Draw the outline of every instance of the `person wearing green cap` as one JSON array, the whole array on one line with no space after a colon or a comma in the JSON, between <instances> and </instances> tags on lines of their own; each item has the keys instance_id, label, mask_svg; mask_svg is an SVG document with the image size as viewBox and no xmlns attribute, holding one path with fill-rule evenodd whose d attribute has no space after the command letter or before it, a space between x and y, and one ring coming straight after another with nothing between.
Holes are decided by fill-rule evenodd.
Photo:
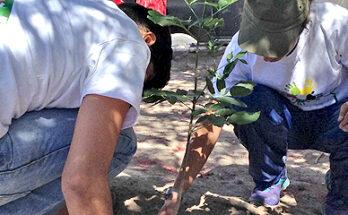
<instances>
[{"instance_id":1,"label":"person wearing green cap","mask_svg":"<svg viewBox=\"0 0 348 215\"><path fill-rule=\"evenodd\" d=\"M240 99L248 105L247 111L261 111L260 117L256 122L246 125L235 125L234 130L241 142L249 150L249 172L256 185L251 194L251 201L267 205L278 205L281 193L289 184L286 168L286 157L288 149L313 149L330 153L330 169L326 177L328 192L322 204L322 213L328 215L348 215L348 50L348 10L335 4L324 2L313 2L306 0L245 0L239 32L234 35L221 60L218 71L222 73L227 63L227 56L231 53L235 56L242 51L248 51L243 57L247 64L238 62L230 75L226 80L226 92L238 82L248 80L256 83L253 93ZM217 141L222 128L202 125L197 131L185 158L188 163L183 168L185 172L179 172L173 187L167 191L167 198L159 214L173 214L178 207L181 198L203 166Z\"/></svg>"}]
</instances>

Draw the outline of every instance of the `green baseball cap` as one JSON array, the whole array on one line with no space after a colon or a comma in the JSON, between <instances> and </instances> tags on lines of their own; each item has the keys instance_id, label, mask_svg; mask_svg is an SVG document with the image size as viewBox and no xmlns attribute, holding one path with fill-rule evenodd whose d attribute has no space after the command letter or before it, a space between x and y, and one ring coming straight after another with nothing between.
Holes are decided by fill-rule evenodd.
<instances>
[{"instance_id":1,"label":"green baseball cap","mask_svg":"<svg viewBox=\"0 0 348 215\"><path fill-rule=\"evenodd\" d=\"M245 0L242 16L242 20L240 26L238 42L241 48L249 52L262 56L277 58L282 57L291 51L302 29L302 25L305 21L309 13L309 9L310 5L309 0Z\"/></svg>"}]
</instances>

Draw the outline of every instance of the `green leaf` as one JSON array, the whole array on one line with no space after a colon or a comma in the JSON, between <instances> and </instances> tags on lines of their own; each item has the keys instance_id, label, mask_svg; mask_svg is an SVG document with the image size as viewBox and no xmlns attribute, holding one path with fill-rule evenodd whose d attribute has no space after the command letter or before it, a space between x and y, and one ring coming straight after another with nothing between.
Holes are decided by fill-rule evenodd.
<instances>
[{"instance_id":1,"label":"green leaf","mask_svg":"<svg viewBox=\"0 0 348 215\"><path fill-rule=\"evenodd\" d=\"M224 21L223 18L217 18L209 17L204 19L203 18L202 25L203 27L208 29L212 29L220 27L224 25Z\"/></svg>"},{"instance_id":2,"label":"green leaf","mask_svg":"<svg viewBox=\"0 0 348 215\"><path fill-rule=\"evenodd\" d=\"M214 76L218 79L223 79L223 75L219 74L221 73L216 73L216 76Z\"/></svg>"},{"instance_id":3,"label":"green leaf","mask_svg":"<svg viewBox=\"0 0 348 215\"><path fill-rule=\"evenodd\" d=\"M184 94L187 94L187 91L183 90L177 90L176 92L163 90L151 89L149 90L144 91L144 96L143 101L147 103L152 103L160 101L161 102L165 100L166 100L172 104L174 104L178 101L184 102L188 101L188 97Z\"/></svg>"},{"instance_id":4,"label":"green leaf","mask_svg":"<svg viewBox=\"0 0 348 215\"><path fill-rule=\"evenodd\" d=\"M231 96L236 97L243 97L251 94L253 90L254 85L256 84L252 83L246 82L241 82L239 83L238 83L231 88L230 91Z\"/></svg>"},{"instance_id":5,"label":"green leaf","mask_svg":"<svg viewBox=\"0 0 348 215\"><path fill-rule=\"evenodd\" d=\"M231 60L233 57L233 53L231 52L232 53L228 54L226 58L228 59L226 60Z\"/></svg>"},{"instance_id":6,"label":"green leaf","mask_svg":"<svg viewBox=\"0 0 348 215\"><path fill-rule=\"evenodd\" d=\"M218 93L221 95L226 95L226 93L227 89L225 88L224 88Z\"/></svg>"},{"instance_id":7,"label":"green leaf","mask_svg":"<svg viewBox=\"0 0 348 215\"><path fill-rule=\"evenodd\" d=\"M230 91L231 96L236 97L243 97L251 94L252 92L252 90L250 90L247 88L240 86L235 86L231 88Z\"/></svg>"},{"instance_id":8,"label":"green leaf","mask_svg":"<svg viewBox=\"0 0 348 215\"><path fill-rule=\"evenodd\" d=\"M190 20L182 20L174 16L164 16L156 11L150 10L149 9L147 18L156 24L160 25L161 26L177 26L183 28L192 21Z\"/></svg>"},{"instance_id":9,"label":"green leaf","mask_svg":"<svg viewBox=\"0 0 348 215\"><path fill-rule=\"evenodd\" d=\"M189 90L189 94L191 95L200 96L204 95L204 92L201 90Z\"/></svg>"},{"instance_id":10,"label":"green leaf","mask_svg":"<svg viewBox=\"0 0 348 215\"><path fill-rule=\"evenodd\" d=\"M235 61L228 63L225 67L223 73L225 78L227 78L234 68L236 64L236 61Z\"/></svg>"},{"instance_id":11,"label":"green leaf","mask_svg":"<svg viewBox=\"0 0 348 215\"><path fill-rule=\"evenodd\" d=\"M236 112L232 109L230 108L224 108L217 110L215 113L216 115L227 116L232 114Z\"/></svg>"},{"instance_id":12,"label":"green leaf","mask_svg":"<svg viewBox=\"0 0 348 215\"><path fill-rule=\"evenodd\" d=\"M214 42L210 41L208 41L208 45L207 46L210 51L212 51L213 50L215 45Z\"/></svg>"},{"instance_id":13,"label":"green leaf","mask_svg":"<svg viewBox=\"0 0 348 215\"><path fill-rule=\"evenodd\" d=\"M196 121L196 124L200 123L208 119L210 115L206 115L201 117Z\"/></svg>"},{"instance_id":14,"label":"green leaf","mask_svg":"<svg viewBox=\"0 0 348 215\"><path fill-rule=\"evenodd\" d=\"M212 124L216 126L221 127L223 126L225 122L225 118L220 116L213 115L209 115L208 119Z\"/></svg>"},{"instance_id":15,"label":"green leaf","mask_svg":"<svg viewBox=\"0 0 348 215\"><path fill-rule=\"evenodd\" d=\"M214 100L215 100L222 103L230 105L235 105L241 107L247 107L247 105L243 102L237 100L237 99L230 97L226 96L222 96L220 97L214 98Z\"/></svg>"},{"instance_id":16,"label":"green leaf","mask_svg":"<svg viewBox=\"0 0 348 215\"><path fill-rule=\"evenodd\" d=\"M254 86L257 86L255 85L257 84L252 81L242 81L236 84L238 86L242 86L251 90L253 90Z\"/></svg>"},{"instance_id":17,"label":"green leaf","mask_svg":"<svg viewBox=\"0 0 348 215\"><path fill-rule=\"evenodd\" d=\"M175 96L177 100L181 102L185 102L188 101L189 97L188 99L188 96Z\"/></svg>"},{"instance_id":18,"label":"green leaf","mask_svg":"<svg viewBox=\"0 0 348 215\"><path fill-rule=\"evenodd\" d=\"M218 111L218 110L226 108L225 107L225 105L220 103L218 104L214 104L210 106L212 107L208 108L212 111Z\"/></svg>"},{"instance_id":19,"label":"green leaf","mask_svg":"<svg viewBox=\"0 0 348 215\"><path fill-rule=\"evenodd\" d=\"M178 89L176 92L178 95L186 95L189 93L185 90Z\"/></svg>"},{"instance_id":20,"label":"green leaf","mask_svg":"<svg viewBox=\"0 0 348 215\"><path fill-rule=\"evenodd\" d=\"M226 88L225 80L221 79L217 79L217 88L221 93L222 90Z\"/></svg>"},{"instance_id":21,"label":"green leaf","mask_svg":"<svg viewBox=\"0 0 348 215\"><path fill-rule=\"evenodd\" d=\"M161 92L157 93L158 96L158 94L163 96L164 97L169 101L170 99L170 101L174 101L174 98L168 98L169 97L175 97L175 98L177 101L181 101L184 102L188 100L188 97L185 95L181 95L184 93L188 93L185 91L178 90L175 92L171 91L167 91L163 90Z\"/></svg>"},{"instance_id":22,"label":"green leaf","mask_svg":"<svg viewBox=\"0 0 348 215\"><path fill-rule=\"evenodd\" d=\"M244 56L247 52L248 51L243 51L245 52L239 52L236 57L236 59L238 59Z\"/></svg>"},{"instance_id":23,"label":"green leaf","mask_svg":"<svg viewBox=\"0 0 348 215\"><path fill-rule=\"evenodd\" d=\"M217 9L219 8L219 5L216 3L205 1L203 4L211 6Z\"/></svg>"},{"instance_id":24,"label":"green leaf","mask_svg":"<svg viewBox=\"0 0 348 215\"><path fill-rule=\"evenodd\" d=\"M165 99L161 96L154 95L147 97L142 100L146 103L152 103L160 101L164 101Z\"/></svg>"},{"instance_id":25,"label":"green leaf","mask_svg":"<svg viewBox=\"0 0 348 215\"><path fill-rule=\"evenodd\" d=\"M255 121L259 118L260 114L260 112L254 112L256 113L242 111L241 112L237 112L231 115L227 120L227 122L235 124L242 125L251 123Z\"/></svg>"},{"instance_id":26,"label":"green leaf","mask_svg":"<svg viewBox=\"0 0 348 215\"><path fill-rule=\"evenodd\" d=\"M198 109L192 112L193 117L194 116L197 116L203 113L206 113L208 111L206 109L200 108L202 109Z\"/></svg>"},{"instance_id":27,"label":"green leaf","mask_svg":"<svg viewBox=\"0 0 348 215\"><path fill-rule=\"evenodd\" d=\"M173 96L169 96L168 98L167 96L167 100L170 104L174 104L178 101L177 97Z\"/></svg>"},{"instance_id":28,"label":"green leaf","mask_svg":"<svg viewBox=\"0 0 348 215\"><path fill-rule=\"evenodd\" d=\"M241 83L251 84L253 87L257 85L256 83L250 80L247 80L245 81L238 82Z\"/></svg>"},{"instance_id":29,"label":"green leaf","mask_svg":"<svg viewBox=\"0 0 348 215\"><path fill-rule=\"evenodd\" d=\"M148 97L153 95L162 96L166 96L169 91L154 89L151 89L144 91L144 93L143 97Z\"/></svg>"},{"instance_id":30,"label":"green leaf","mask_svg":"<svg viewBox=\"0 0 348 215\"><path fill-rule=\"evenodd\" d=\"M240 59L238 60L244 64L248 64L247 61L244 60L244 59Z\"/></svg>"},{"instance_id":31,"label":"green leaf","mask_svg":"<svg viewBox=\"0 0 348 215\"><path fill-rule=\"evenodd\" d=\"M143 98L149 97L150 96L154 94L159 90L155 89L148 89L150 90L145 90L143 94Z\"/></svg>"},{"instance_id":32,"label":"green leaf","mask_svg":"<svg viewBox=\"0 0 348 215\"><path fill-rule=\"evenodd\" d=\"M176 97L174 98L178 101L184 102L188 101L188 96L184 95L179 95L175 93L171 93L166 97ZM175 99L171 98L172 101Z\"/></svg>"},{"instance_id":33,"label":"green leaf","mask_svg":"<svg viewBox=\"0 0 348 215\"><path fill-rule=\"evenodd\" d=\"M223 8L227 7L234 3L235 2L239 0L219 0L218 3L218 5L220 9Z\"/></svg>"},{"instance_id":34,"label":"green leaf","mask_svg":"<svg viewBox=\"0 0 348 215\"><path fill-rule=\"evenodd\" d=\"M208 71L212 76L215 76L216 74L216 70L213 68L209 68Z\"/></svg>"},{"instance_id":35,"label":"green leaf","mask_svg":"<svg viewBox=\"0 0 348 215\"><path fill-rule=\"evenodd\" d=\"M208 89L211 94L214 94L215 92L212 81L207 77L206 78L206 85Z\"/></svg>"}]
</instances>

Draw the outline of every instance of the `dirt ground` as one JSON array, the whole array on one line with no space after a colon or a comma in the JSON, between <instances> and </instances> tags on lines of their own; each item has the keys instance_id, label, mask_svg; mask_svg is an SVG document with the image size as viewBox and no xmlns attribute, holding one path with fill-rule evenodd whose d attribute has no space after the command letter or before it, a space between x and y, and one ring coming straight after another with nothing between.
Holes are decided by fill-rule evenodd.
<instances>
[{"instance_id":1,"label":"dirt ground","mask_svg":"<svg viewBox=\"0 0 348 215\"><path fill-rule=\"evenodd\" d=\"M164 190L172 185L181 162L185 149L187 128L189 116L186 107L182 105L171 105L165 102L155 106L147 104L142 105L142 114L135 127L138 138L138 150L132 161L125 171L115 178L111 186L115 214L122 215L150 215L157 214L164 201L163 196ZM199 177L195 181L184 197L179 213L181 215L237 215L252 214L256 206L246 211L245 206L249 207L248 198L254 185L248 173L248 154L234 134L232 126L227 126L224 130L213 152L209 158ZM320 214L320 205L323 197L326 193L324 178L325 174L329 167L328 155L315 151L307 150L305 151L289 151L288 158L288 173L291 183L287 190L283 194L280 206L271 208L257 207L255 213L264 214L286 214L311 215ZM172 68L171 79L166 89L192 89L194 54L187 51L175 52ZM206 56L201 57L203 64L200 71L205 71L207 67L214 65L214 60ZM215 63L219 61L220 57L216 57Z\"/></svg>"}]
</instances>

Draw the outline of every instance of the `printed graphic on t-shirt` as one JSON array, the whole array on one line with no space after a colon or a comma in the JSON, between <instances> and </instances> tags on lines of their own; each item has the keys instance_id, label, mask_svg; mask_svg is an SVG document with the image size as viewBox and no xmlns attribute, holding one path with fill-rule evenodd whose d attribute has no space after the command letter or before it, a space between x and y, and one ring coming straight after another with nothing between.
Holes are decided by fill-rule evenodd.
<instances>
[{"instance_id":1,"label":"printed graphic on t-shirt","mask_svg":"<svg viewBox=\"0 0 348 215\"><path fill-rule=\"evenodd\" d=\"M12 8L13 0L0 0L0 25L2 24L6 24L11 13Z\"/></svg>"},{"instance_id":2,"label":"printed graphic on t-shirt","mask_svg":"<svg viewBox=\"0 0 348 215\"><path fill-rule=\"evenodd\" d=\"M288 93L288 95L287 95L295 104L300 105L304 105L307 103L306 102L317 99L323 96L321 95L323 94L314 95L315 92L314 89L317 85L317 83L311 79L306 79L304 83L303 88L298 87L295 82L293 82L289 84L286 85L285 89Z\"/></svg>"}]
</instances>

